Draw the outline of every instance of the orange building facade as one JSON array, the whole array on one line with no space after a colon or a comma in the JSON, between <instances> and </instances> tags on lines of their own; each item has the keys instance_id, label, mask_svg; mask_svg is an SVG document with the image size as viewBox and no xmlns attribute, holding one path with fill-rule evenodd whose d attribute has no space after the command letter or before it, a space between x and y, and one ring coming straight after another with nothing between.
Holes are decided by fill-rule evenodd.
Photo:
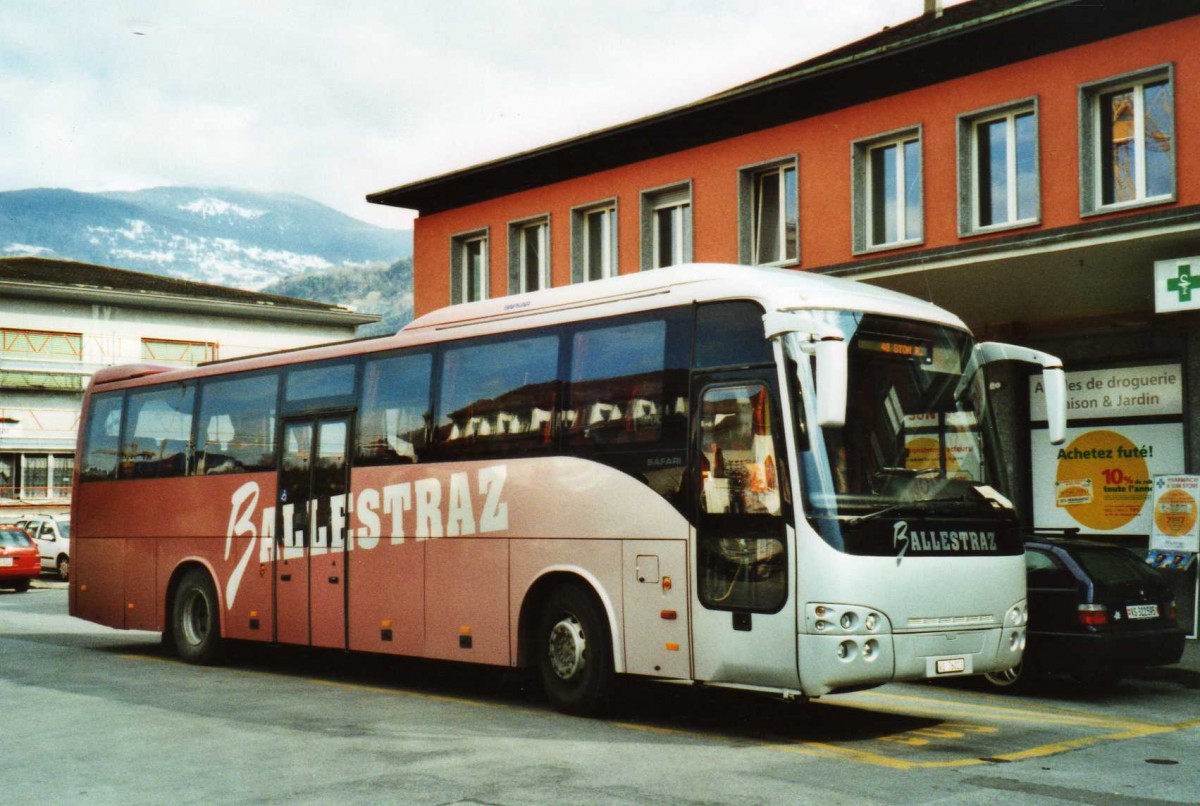
<instances>
[{"instance_id":1,"label":"orange building facade","mask_svg":"<svg viewBox=\"0 0 1200 806\"><path fill-rule=\"evenodd\" d=\"M854 278L931 300L961 315L979 336L1036 345L1064 357L1072 380L1069 445L1054 453L1038 448L1039 392L1025 375L997 376L991 382L1010 451L1009 488L1030 528L1070 528L1162 555L1160 562L1174 565L1183 620L1196 621L1194 535L1165 533L1156 513L1157 487L1200 470L1200 422L1190 402L1200 398L1200 288L1193 308L1188 293L1193 256L1200 252L1200 6L1173 0L1111 0L1102 6L1071 0L975 0L945 9L931 2L922 18L692 105L493 162L372 194L370 200L415 210L414 281L416 315L469 298L492 297L683 262L761 263ZM1062 499L1059 492L1082 478L1093 479L1088 502ZM1100 468L1075 460L1087 445L1114 458Z\"/></svg>"}]
</instances>

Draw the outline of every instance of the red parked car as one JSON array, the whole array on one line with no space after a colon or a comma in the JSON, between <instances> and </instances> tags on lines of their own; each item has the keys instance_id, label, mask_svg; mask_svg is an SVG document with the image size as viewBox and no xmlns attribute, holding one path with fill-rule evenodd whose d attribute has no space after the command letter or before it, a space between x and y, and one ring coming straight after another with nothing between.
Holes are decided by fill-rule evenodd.
<instances>
[{"instance_id":1,"label":"red parked car","mask_svg":"<svg viewBox=\"0 0 1200 806\"><path fill-rule=\"evenodd\" d=\"M41 567L38 549L25 530L15 525L0 524L0 587L12 587L19 593L28 590L32 579L36 578L41 572Z\"/></svg>"}]
</instances>

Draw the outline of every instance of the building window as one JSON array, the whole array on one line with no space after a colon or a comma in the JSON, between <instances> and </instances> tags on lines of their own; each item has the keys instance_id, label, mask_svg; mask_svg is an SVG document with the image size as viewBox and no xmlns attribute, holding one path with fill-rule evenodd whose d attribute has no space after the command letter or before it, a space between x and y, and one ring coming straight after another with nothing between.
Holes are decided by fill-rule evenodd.
<instances>
[{"instance_id":1,"label":"building window","mask_svg":"<svg viewBox=\"0 0 1200 806\"><path fill-rule=\"evenodd\" d=\"M923 212L921 134L918 128L855 143L853 147L854 195L854 250L858 252L916 244L923 239Z\"/></svg>"},{"instance_id":2,"label":"building window","mask_svg":"<svg viewBox=\"0 0 1200 806\"><path fill-rule=\"evenodd\" d=\"M488 231L485 229L453 236L451 244L451 304L483 300L488 298L489 261L488 256Z\"/></svg>"},{"instance_id":3,"label":"building window","mask_svg":"<svg viewBox=\"0 0 1200 806\"><path fill-rule=\"evenodd\" d=\"M1080 95L1082 180L1081 197L1082 214L1104 212L1111 208L1143 205L1175 200L1174 106L1172 69L1168 66L1083 87Z\"/></svg>"},{"instance_id":4,"label":"building window","mask_svg":"<svg viewBox=\"0 0 1200 806\"><path fill-rule=\"evenodd\" d=\"M1036 223L1040 215L1038 165L1037 116L1035 101L1026 101L1019 104L961 116L959 120L959 162L960 234L966 235L981 231L999 229Z\"/></svg>"},{"instance_id":5,"label":"building window","mask_svg":"<svg viewBox=\"0 0 1200 806\"><path fill-rule=\"evenodd\" d=\"M2 328L0 332L0 358L25 360L81 362L82 358L82 335L77 333L69 333Z\"/></svg>"},{"instance_id":6,"label":"building window","mask_svg":"<svg viewBox=\"0 0 1200 806\"><path fill-rule=\"evenodd\" d=\"M618 276L616 201L611 200L572 211L572 283L586 282Z\"/></svg>"},{"instance_id":7,"label":"building window","mask_svg":"<svg viewBox=\"0 0 1200 806\"><path fill-rule=\"evenodd\" d=\"M642 269L660 268L690 262L692 258L692 217L691 184L689 182L667 188L644 192L642 196L642 256L641 265Z\"/></svg>"},{"instance_id":8,"label":"building window","mask_svg":"<svg viewBox=\"0 0 1200 806\"><path fill-rule=\"evenodd\" d=\"M141 359L174 366L194 366L200 363L212 361L218 359L218 347L216 343L167 340L143 338L141 342Z\"/></svg>"},{"instance_id":9,"label":"building window","mask_svg":"<svg viewBox=\"0 0 1200 806\"><path fill-rule=\"evenodd\" d=\"M37 500L64 499L70 497L74 459L73 455L53 454L8 453L0 455L0 498L18 500Z\"/></svg>"},{"instance_id":10,"label":"building window","mask_svg":"<svg viewBox=\"0 0 1200 806\"><path fill-rule=\"evenodd\" d=\"M739 206L740 222L739 251L741 262L752 265L781 265L798 262L799 256L799 219L796 157L791 157L783 161L744 169L739 173Z\"/></svg>"},{"instance_id":11,"label":"building window","mask_svg":"<svg viewBox=\"0 0 1200 806\"><path fill-rule=\"evenodd\" d=\"M548 215L536 219L519 222L509 225L509 259L508 270L510 294L532 292L550 287L550 228Z\"/></svg>"}]
</instances>

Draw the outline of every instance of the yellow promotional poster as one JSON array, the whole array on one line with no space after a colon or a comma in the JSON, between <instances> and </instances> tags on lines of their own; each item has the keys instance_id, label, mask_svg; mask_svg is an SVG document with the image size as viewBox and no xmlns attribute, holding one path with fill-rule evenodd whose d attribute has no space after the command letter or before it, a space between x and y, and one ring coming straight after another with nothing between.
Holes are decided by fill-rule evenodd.
<instances>
[{"instance_id":1,"label":"yellow promotional poster","mask_svg":"<svg viewBox=\"0 0 1200 806\"><path fill-rule=\"evenodd\" d=\"M1200 475L1165 475L1155 477L1153 481L1153 527L1150 544L1152 550L1196 552L1200 549Z\"/></svg>"},{"instance_id":2,"label":"yellow promotional poster","mask_svg":"<svg viewBox=\"0 0 1200 806\"><path fill-rule=\"evenodd\" d=\"M1035 524L1042 528L1078 528L1082 533L1149 534L1154 527L1153 482L1156 476L1180 470L1183 466L1181 423L1108 425L1091 428L1069 428L1063 445L1053 446L1036 431L1031 442ZM1173 511L1168 518L1174 524L1176 516Z\"/></svg>"},{"instance_id":3,"label":"yellow promotional poster","mask_svg":"<svg viewBox=\"0 0 1200 806\"><path fill-rule=\"evenodd\" d=\"M1171 363L1082 370L1067 373L1068 426L1065 443L1055 446L1045 438L1045 397L1038 378L1030 379L1031 453L1034 525L1040 528L1074 528L1083 533L1141 536L1183 529L1190 516L1195 529L1197 495L1190 507L1179 491L1159 504L1156 479L1184 471L1183 397L1182 366Z\"/></svg>"}]
</instances>

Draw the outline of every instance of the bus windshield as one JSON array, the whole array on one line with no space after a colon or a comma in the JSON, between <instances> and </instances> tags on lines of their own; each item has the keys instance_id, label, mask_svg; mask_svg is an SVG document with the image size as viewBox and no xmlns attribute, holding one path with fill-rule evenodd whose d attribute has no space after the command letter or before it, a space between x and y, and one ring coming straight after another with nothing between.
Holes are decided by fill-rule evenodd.
<instances>
[{"instance_id":1,"label":"bus windshield","mask_svg":"<svg viewBox=\"0 0 1200 806\"><path fill-rule=\"evenodd\" d=\"M991 486L994 474L985 451L985 431L988 426L983 372L961 384L971 356L972 338L968 333L941 325L852 312L831 313L848 342L847 405L844 427L823 429L820 438L813 440L806 460L805 491L814 526L834 547L853 553L879 554L895 551L890 526L901 518L910 523L948 517L964 523L1008 519L1010 510Z\"/></svg>"}]
</instances>

